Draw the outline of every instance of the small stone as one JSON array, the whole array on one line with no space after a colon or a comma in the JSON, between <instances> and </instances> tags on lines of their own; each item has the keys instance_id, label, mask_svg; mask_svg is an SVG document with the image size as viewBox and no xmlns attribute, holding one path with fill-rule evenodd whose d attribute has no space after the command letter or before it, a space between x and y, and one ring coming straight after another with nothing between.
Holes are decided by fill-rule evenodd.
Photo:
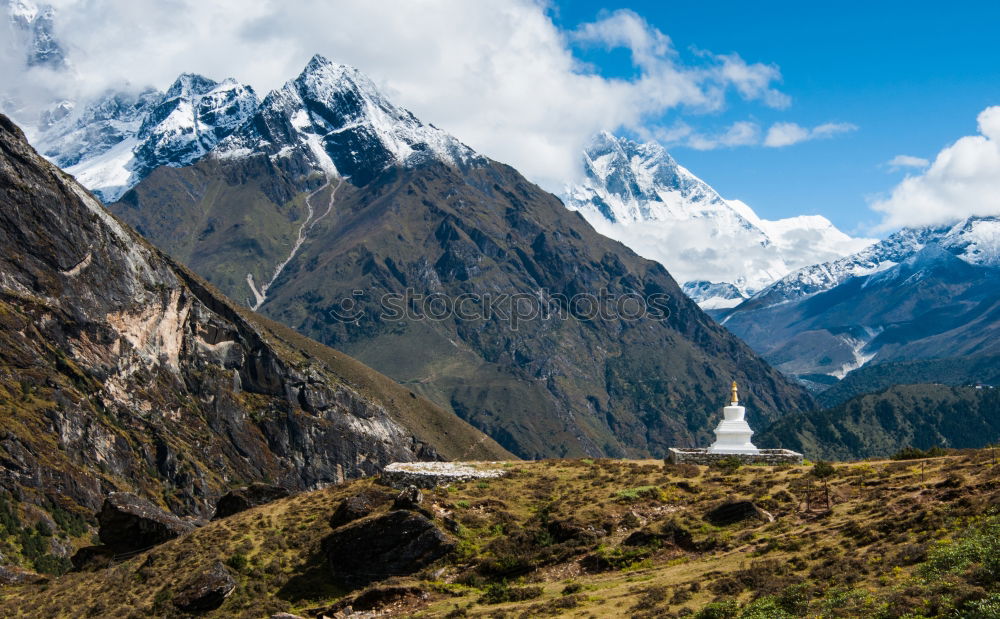
<instances>
[{"instance_id":1,"label":"small stone","mask_svg":"<svg viewBox=\"0 0 1000 619\"><path fill-rule=\"evenodd\" d=\"M423 496L419 489L412 485L401 491L393 503L393 509L415 510L418 509L423 500Z\"/></svg>"},{"instance_id":2,"label":"small stone","mask_svg":"<svg viewBox=\"0 0 1000 619\"><path fill-rule=\"evenodd\" d=\"M254 483L248 486L232 490L220 498L217 503L213 521L222 518L289 496L289 492L285 487L261 483Z\"/></svg>"},{"instance_id":3,"label":"small stone","mask_svg":"<svg viewBox=\"0 0 1000 619\"><path fill-rule=\"evenodd\" d=\"M217 609L236 588L236 581L222 563L217 561L211 568L187 581L175 596L173 602L178 609L185 612L202 612Z\"/></svg>"}]
</instances>

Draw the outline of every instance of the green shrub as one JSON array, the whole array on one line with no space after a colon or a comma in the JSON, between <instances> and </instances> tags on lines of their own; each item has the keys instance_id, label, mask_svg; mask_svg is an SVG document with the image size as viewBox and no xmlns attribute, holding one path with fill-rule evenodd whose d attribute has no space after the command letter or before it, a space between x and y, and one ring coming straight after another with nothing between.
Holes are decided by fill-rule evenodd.
<instances>
[{"instance_id":1,"label":"green shrub","mask_svg":"<svg viewBox=\"0 0 1000 619\"><path fill-rule=\"evenodd\" d=\"M735 600L727 600L720 602L714 602L709 604L704 607L695 615L695 619L737 619L739 616L739 606Z\"/></svg>"},{"instance_id":2,"label":"green shrub","mask_svg":"<svg viewBox=\"0 0 1000 619\"><path fill-rule=\"evenodd\" d=\"M728 473L732 473L739 469L742 465L742 463L740 459L734 456L729 456L713 463L711 467L716 468Z\"/></svg>"},{"instance_id":3,"label":"green shrub","mask_svg":"<svg viewBox=\"0 0 1000 619\"><path fill-rule=\"evenodd\" d=\"M1000 583L1000 516L994 515L968 527L956 540L940 543L929 552L927 562L921 566L921 570L925 575L936 576L948 573L970 572L973 581L987 587Z\"/></svg>"},{"instance_id":4,"label":"green shrub","mask_svg":"<svg viewBox=\"0 0 1000 619\"><path fill-rule=\"evenodd\" d=\"M936 446L932 447L927 450L923 450L910 446L908 446L893 455L891 459L898 460L904 460L941 457L947 455L947 450Z\"/></svg>"},{"instance_id":5,"label":"green shrub","mask_svg":"<svg viewBox=\"0 0 1000 619\"><path fill-rule=\"evenodd\" d=\"M665 497L663 492L659 487L650 485L648 486L643 486L617 491L615 494L615 500L624 503L631 503L643 500L648 500L663 501Z\"/></svg>"},{"instance_id":6,"label":"green shrub","mask_svg":"<svg viewBox=\"0 0 1000 619\"><path fill-rule=\"evenodd\" d=\"M514 602L537 598L542 595L544 589L540 586L511 587L506 581L492 582L486 588L483 595L479 600L480 603L489 604L497 604L507 602Z\"/></svg>"}]
</instances>

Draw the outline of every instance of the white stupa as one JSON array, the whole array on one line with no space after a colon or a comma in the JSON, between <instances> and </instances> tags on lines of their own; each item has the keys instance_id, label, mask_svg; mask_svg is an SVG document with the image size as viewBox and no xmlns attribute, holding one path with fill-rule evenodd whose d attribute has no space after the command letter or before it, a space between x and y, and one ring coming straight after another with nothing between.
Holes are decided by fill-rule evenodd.
<instances>
[{"instance_id":1,"label":"white stupa","mask_svg":"<svg viewBox=\"0 0 1000 619\"><path fill-rule=\"evenodd\" d=\"M724 418L715 429L716 441L708 448L708 453L727 454L759 454L760 450L751 443L752 431L745 419L745 407L739 405L737 384L735 380L732 384L731 404L723 408Z\"/></svg>"}]
</instances>

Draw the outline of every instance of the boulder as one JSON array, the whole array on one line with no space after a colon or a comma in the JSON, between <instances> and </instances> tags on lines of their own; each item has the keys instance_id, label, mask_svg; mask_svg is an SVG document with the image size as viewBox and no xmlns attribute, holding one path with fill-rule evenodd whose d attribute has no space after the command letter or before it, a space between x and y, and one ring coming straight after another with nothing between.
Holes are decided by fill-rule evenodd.
<instances>
[{"instance_id":1,"label":"boulder","mask_svg":"<svg viewBox=\"0 0 1000 619\"><path fill-rule=\"evenodd\" d=\"M101 510L98 514L100 540L115 552L120 554L146 549L194 530L195 526L161 509L150 502L130 493L116 492L110 494L105 500Z\"/></svg>"},{"instance_id":2,"label":"boulder","mask_svg":"<svg viewBox=\"0 0 1000 619\"><path fill-rule=\"evenodd\" d=\"M113 549L105 545L98 545L94 546L88 546L80 548L70 559L73 566L74 571L94 571L106 568L112 565L116 553Z\"/></svg>"},{"instance_id":3,"label":"boulder","mask_svg":"<svg viewBox=\"0 0 1000 619\"><path fill-rule=\"evenodd\" d=\"M387 493L374 489L368 489L343 500L338 506L329 520L329 524L334 529L369 515L378 507L391 501L392 497Z\"/></svg>"},{"instance_id":4,"label":"boulder","mask_svg":"<svg viewBox=\"0 0 1000 619\"><path fill-rule=\"evenodd\" d=\"M606 536L606 532L602 529L591 526L584 525L571 518L567 519L555 519L549 522L546 529L556 542L576 541L585 543L589 543Z\"/></svg>"},{"instance_id":5,"label":"boulder","mask_svg":"<svg viewBox=\"0 0 1000 619\"><path fill-rule=\"evenodd\" d=\"M0 585L8 585L35 584L47 582L48 580L45 576L14 566L0 566Z\"/></svg>"},{"instance_id":6,"label":"boulder","mask_svg":"<svg viewBox=\"0 0 1000 619\"><path fill-rule=\"evenodd\" d=\"M672 545L685 550L691 551L696 549L691 533L673 523L660 523L635 531L623 540L622 544L630 547L648 546L656 542Z\"/></svg>"},{"instance_id":7,"label":"boulder","mask_svg":"<svg viewBox=\"0 0 1000 619\"><path fill-rule=\"evenodd\" d=\"M213 520L224 518L251 508L290 496L289 491L284 487L260 483L254 483L247 486L232 490L220 498L217 503Z\"/></svg>"},{"instance_id":8,"label":"boulder","mask_svg":"<svg viewBox=\"0 0 1000 619\"><path fill-rule=\"evenodd\" d=\"M415 486L411 485L400 492L394 501L392 509L416 510L420 509L420 505L423 499L421 491Z\"/></svg>"},{"instance_id":9,"label":"boulder","mask_svg":"<svg viewBox=\"0 0 1000 619\"><path fill-rule=\"evenodd\" d=\"M397 510L378 517L371 518L341 527L333 532L324 542L324 550L335 580L347 586L361 586L390 577L412 574L454 550L455 543L430 520L421 514L403 510Z\"/></svg>"},{"instance_id":10,"label":"boulder","mask_svg":"<svg viewBox=\"0 0 1000 619\"><path fill-rule=\"evenodd\" d=\"M236 581L223 564L217 561L207 570L193 577L183 584L173 599L173 603L176 608L184 612L204 612L218 608L224 601L236 588Z\"/></svg>"},{"instance_id":11,"label":"boulder","mask_svg":"<svg viewBox=\"0 0 1000 619\"><path fill-rule=\"evenodd\" d=\"M751 501L747 500L740 500L738 501L730 501L722 504L708 512L704 517L707 521L716 526L725 526L752 519L759 520L769 520L768 516L764 511Z\"/></svg>"}]
</instances>

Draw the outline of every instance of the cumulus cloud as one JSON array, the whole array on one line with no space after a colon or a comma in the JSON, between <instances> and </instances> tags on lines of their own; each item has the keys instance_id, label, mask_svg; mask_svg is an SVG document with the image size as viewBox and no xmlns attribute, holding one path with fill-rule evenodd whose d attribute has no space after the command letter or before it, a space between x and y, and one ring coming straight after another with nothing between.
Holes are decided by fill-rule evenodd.
<instances>
[{"instance_id":1,"label":"cumulus cloud","mask_svg":"<svg viewBox=\"0 0 1000 619\"><path fill-rule=\"evenodd\" d=\"M722 133L711 135L693 133L687 136L686 143L689 146L698 150L711 150L716 148L754 145L759 144L761 131L758 124L747 121L739 121L734 123Z\"/></svg>"},{"instance_id":2,"label":"cumulus cloud","mask_svg":"<svg viewBox=\"0 0 1000 619\"><path fill-rule=\"evenodd\" d=\"M825 123L809 129L792 122L777 122L770 127L764 139L763 145L769 147L783 147L788 146L809 140L827 138L842 133L853 131L857 129L855 125L848 123Z\"/></svg>"},{"instance_id":3,"label":"cumulus cloud","mask_svg":"<svg viewBox=\"0 0 1000 619\"><path fill-rule=\"evenodd\" d=\"M637 131L672 110L696 113L723 109L731 98L780 109L791 101L776 88L781 73L775 65L747 62L739 56L700 51L681 57L668 36L630 10L607 13L569 33L553 24L545 2L529 0L467 2L463 0L392 1L256 0L170 0L49 0L56 7L56 36L66 47L76 79L72 81L5 60L0 76L6 95L18 84L30 83L47 94L76 99L126 85L166 88L181 71L197 72L216 79L232 77L252 85L262 95L296 75L315 52L359 68L417 116L447 130L484 154L512 164L548 187L558 187L578 172L579 153L590 136L603 129ZM605 76L581 62L575 52L584 47L627 50L636 73L627 79Z\"/></svg>"},{"instance_id":4,"label":"cumulus cloud","mask_svg":"<svg viewBox=\"0 0 1000 619\"><path fill-rule=\"evenodd\" d=\"M927 159L908 155L898 155L884 164L892 171L896 171L905 168L926 168L930 163Z\"/></svg>"},{"instance_id":5,"label":"cumulus cloud","mask_svg":"<svg viewBox=\"0 0 1000 619\"><path fill-rule=\"evenodd\" d=\"M810 140L831 137L837 134L856 130L857 126L846 123L827 123L816 126L810 129L791 122L781 122L773 124L765 134L758 123L751 121L737 121L724 130L712 133L695 131L688 123L678 122L671 126L658 128L654 131L639 132L641 136L648 136L669 145L683 145L699 150L709 150L742 146L784 147Z\"/></svg>"},{"instance_id":6,"label":"cumulus cloud","mask_svg":"<svg viewBox=\"0 0 1000 619\"><path fill-rule=\"evenodd\" d=\"M968 216L1000 215L1000 105L985 108L977 117L979 134L962 138L940 151L928 168L920 174L907 177L894 188L888 197L874 202L871 207L884 215L879 227L884 230L907 226L911 227L949 223Z\"/></svg>"}]
</instances>

